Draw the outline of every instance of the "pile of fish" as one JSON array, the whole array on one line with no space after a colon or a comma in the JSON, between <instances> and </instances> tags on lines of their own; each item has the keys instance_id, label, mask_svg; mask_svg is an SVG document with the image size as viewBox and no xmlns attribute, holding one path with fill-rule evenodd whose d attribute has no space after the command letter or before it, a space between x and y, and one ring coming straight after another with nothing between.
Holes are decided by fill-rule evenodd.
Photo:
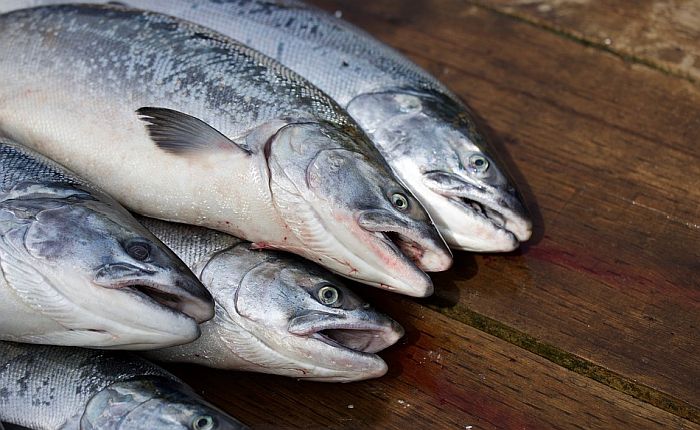
<instances>
[{"instance_id":1,"label":"pile of fish","mask_svg":"<svg viewBox=\"0 0 700 430\"><path fill-rule=\"evenodd\" d=\"M400 340L403 327L359 298L336 275L404 295L423 297L434 291L428 272L446 271L452 263L451 249L481 252L511 251L531 235L531 222L515 188L462 102L426 72L365 33L335 17L295 0L129 0L115 4L104 1L4 0L0 3L0 356L0 421L38 429L241 429L244 425L204 401L181 381L143 358L276 374L312 380L348 382L383 376L388 365L376 354ZM139 350L137 356L109 350Z\"/></svg>"}]
</instances>

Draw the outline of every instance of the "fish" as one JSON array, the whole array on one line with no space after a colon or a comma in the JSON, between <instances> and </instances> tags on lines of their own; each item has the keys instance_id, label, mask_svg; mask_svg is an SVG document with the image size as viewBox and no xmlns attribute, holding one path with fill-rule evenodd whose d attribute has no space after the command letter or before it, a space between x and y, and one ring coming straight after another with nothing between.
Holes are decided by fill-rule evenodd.
<instances>
[{"instance_id":1,"label":"fish","mask_svg":"<svg viewBox=\"0 0 700 430\"><path fill-rule=\"evenodd\" d=\"M198 324L214 316L213 298L198 279L176 255L145 228L125 209L106 194L54 162L5 138L0 138L0 301L0 339L21 342L101 348L142 349L165 347L192 341L200 335Z\"/></svg>"},{"instance_id":2,"label":"fish","mask_svg":"<svg viewBox=\"0 0 700 430\"><path fill-rule=\"evenodd\" d=\"M514 250L532 235L532 221L520 194L493 146L476 124L468 106L434 77L398 52L382 43L363 30L326 12L297 0L123 0L123 4L176 16L205 26L240 41L273 58L303 76L337 101L369 136L399 178L413 193L428 211L451 249L478 252L506 252ZM0 11L40 4L58 3L62 0L6 0Z\"/></svg>"},{"instance_id":3,"label":"fish","mask_svg":"<svg viewBox=\"0 0 700 430\"><path fill-rule=\"evenodd\" d=\"M333 100L292 71L260 53L213 31L169 16L111 5L59 5L14 11L0 16L0 103L0 132L46 155L95 183L131 210L142 215L216 229L253 242L255 247L293 252L353 280L411 296L428 296L434 289L427 271L443 271L452 264L452 254L424 208L396 177L362 130Z\"/></svg>"},{"instance_id":4,"label":"fish","mask_svg":"<svg viewBox=\"0 0 700 430\"><path fill-rule=\"evenodd\" d=\"M149 358L158 361L187 362L221 369L260 372L325 382L349 382L379 377L387 373L387 365L376 353L396 343L404 334L403 328L394 320L376 310L326 270L293 255L273 251L252 249L251 244L226 234L205 228L139 217L139 221L178 255L199 277L215 298L215 318L200 325L202 335L193 343L143 353Z\"/></svg>"},{"instance_id":5,"label":"fish","mask_svg":"<svg viewBox=\"0 0 700 430\"><path fill-rule=\"evenodd\" d=\"M142 358L123 352L94 350L78 348L0 342L0 421L40 430L159 430L163 429L216 430L247 429L245 425L206 401L175 376Z\"/></svg>"}]
</instances>

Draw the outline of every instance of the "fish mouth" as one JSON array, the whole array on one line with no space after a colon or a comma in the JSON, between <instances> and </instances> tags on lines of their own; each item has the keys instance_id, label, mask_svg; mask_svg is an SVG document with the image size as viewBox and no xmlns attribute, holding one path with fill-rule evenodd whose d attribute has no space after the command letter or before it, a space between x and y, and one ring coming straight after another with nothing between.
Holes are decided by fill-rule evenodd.
<instances>
[{"instance_id":1,"label":"fish mouth","mask_svg":"<svg viewBox=\"0 0 700 430\"><path fill-rule=\"evenodd\" d=\"M128 290L132 293L147 299L161 306L190 317L199 323L209 320L213 317L213 310L211 307L211 303L198 297L187 294L183 294L180 290L169 285L143 281L128 284L121 288Z\"/></svg>"},{"instance_id":2,"label":"fish mouth","mask_svg":"<svg viewBox=\"0 0 700 430\"><path fill-rule=\"evenodd\" d=\"M289 332L294 335L313 339L330 347L350 354L365 357L372 356L394 344L404 335L404 329L396 322L387 317L378 322L364 321L352 321L347 317L322 314L316 323L310 324L294 319L289 323Z\"/></svg>"},{"instance_id":3,"label":"fish mouth","mask_svg":"<svg viewBox=\"0 0 700 430\"><path fill-rule=\"evenodd\" d=\"M397 342L403 335L403 331L402 327L399 332L386 328L377 328L361 324L347 325L338 324L336 327L331 327L317 330L308 336L335 348L339 348L351 351L356 353L369 355L378 353Z\"/></svg>"},{"instance_id":4,"label":"fish mouth","mask_svg":"<svg viewBox=\"0 0 700 430\"><path fill-rule=\"evenodd\" d=\"M427 272L437 272L449 269L452 263L452 254L442 238L432 226L427 232L420 225L413 227L406 222L397 219L387 212L379 210L366 210L358 217L358 224L392 250L396 255L402 255L410 260L420 269Z\"/></svg>"},{"instance_id":5,"label":"fish mouth","mask_svg":"<svg viewBox=\"0 0 700 430\"><path fill-rule=\"evenodd\" d=\"M483 187L470 183L456 174L439 171L425 173L426 184L430 190L447 199L451 204L469 212L476 218L489 225L492 229L504 232L513 238L513 249L521 242L527 241L532 235L532 224L523 204L515 191L511 189L503 191L495 187Z\"/></svg>"},{"instance_id":6,"label":"fish mouth","mask_svg":"<svg viewBox=\"0 0 700 430\"><path fill-rule=\"evenodd\" d=\"M194 278L185 277L181 279L169 280L162 282L152 279L158 276L155 272L144 271L129 265L117 265L111 264L99 270L95 278L95 283L102 287L124 291L137 296L161 308L165 308L171 311L186 315L199 323L209 320L214 316L213 299L206 289ZM117 274L118 282L114 280L113 274ZM135 276L124 276L129 273Z\"/></svg>"}]
</instances>

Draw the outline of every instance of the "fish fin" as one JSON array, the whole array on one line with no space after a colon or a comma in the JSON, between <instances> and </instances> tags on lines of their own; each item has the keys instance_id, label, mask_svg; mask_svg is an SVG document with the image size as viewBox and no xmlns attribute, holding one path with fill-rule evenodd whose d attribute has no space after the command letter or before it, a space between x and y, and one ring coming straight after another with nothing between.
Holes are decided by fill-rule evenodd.
<instances>
[{"instance_id":1,"label":"fish fin","mask_svg":"<svg viewBox=\"0 0 700 430\"><path fill-rule=\"evenodd\" d=\"M136 111L140 118L147 123L147 128L150 136L158 147L169 153L181 155L202 152L228 150L235 148L249 155L252 151L247 146L233 141L203 121L187 114L172 109L153 107L142 107Z\"/></svg>"}]
</instances>

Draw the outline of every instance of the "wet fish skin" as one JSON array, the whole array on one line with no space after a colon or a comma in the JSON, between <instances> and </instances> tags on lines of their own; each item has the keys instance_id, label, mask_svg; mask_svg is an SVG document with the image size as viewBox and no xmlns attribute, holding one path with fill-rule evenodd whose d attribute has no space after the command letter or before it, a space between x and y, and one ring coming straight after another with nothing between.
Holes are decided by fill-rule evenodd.
<instances>
[{"instance_id":1,"label":"wet fish skin","mask_svg":"<svg viewBox=\"0 0 700 430\"><path fill-rule=\"evenodd\" d=\"M194 340L200 334L197 323L213 317L213 300L211 296L185 264L110 197L52 161L6 139L0 137L0 268L0 339L36 343L106 348L139 349L169 346Z\"/></svg>"},{"instance_id":2,"label":"wet fish skin","mask_svg":"<svg viewBox=\"0 0 700 430\"><path fill-rule=\"evenodd\" d=\"M345 108L369 135L398 176L425 206L452 249L487 252L511 251L531 236L532 223L520 195L492 147L475 125L470 111L456 96L429 74L397 52L356 27L298 0L124 0L131 6L167 13L206 26L243 42L291 68L326 92ZM59 0L8 0L14 7L58 2Z\"/></svg>"},{"instance_id":3,"label":"wet fish skin","mask_svg":"<svg viewBox=\"0 0 700 430\"><path fill-rule=\"evenodd\" d=\"M195 421L212 422L215 428L224 430L248 428L241 423L207 402L181 381L166 371L141 358L129 354L73 348L0 342L0 385L3 389L0 395L0 420L38 430L80 430L193 429Z\"/></svg>"},{"instance_id":4,"label":"wet fish skin","mask_svg":"<svg viewBox=\"0 0 700 430\"><path fill-rule=\"evenodd\" d=\"M206 29L165 16L121 8L82 5L20 10L0 17L0 77L9 84L0 88L0 131L41 152L98 184L130 209L151 217L197 224L227 232L254 242L257 246L296 252L342 275L373 285L415 296L430 295L433 283L418 267L430 272L448 269L452 256L421 204L403 187L354 121L327 96L273 60ZM178 132L198 130L186 138L166 141ZM131 168L127 175L122 167L126 161ZM80 142L89 135L91 146Z\"/></svg>"},{"instance_id":5,"label":"wet fish skin","mask_svg":"<svg viewBox=\"0 0 700 430\"><path fill-rule=\"evenodd\" d=\"M139 217L141 222L180 257L200 278L216 299L216 317L200 325L202 336L192 343L145 353L149 358L164 361L189 362L216 368L261 372L326 382L348 382L383 376L387 370L387 364L375 354L398 341L405 331L398 323L373 308L328 272L302 259L278 252L252 249L250 244L225 234L199 227Z\"/></svg>"}]
</instances>

